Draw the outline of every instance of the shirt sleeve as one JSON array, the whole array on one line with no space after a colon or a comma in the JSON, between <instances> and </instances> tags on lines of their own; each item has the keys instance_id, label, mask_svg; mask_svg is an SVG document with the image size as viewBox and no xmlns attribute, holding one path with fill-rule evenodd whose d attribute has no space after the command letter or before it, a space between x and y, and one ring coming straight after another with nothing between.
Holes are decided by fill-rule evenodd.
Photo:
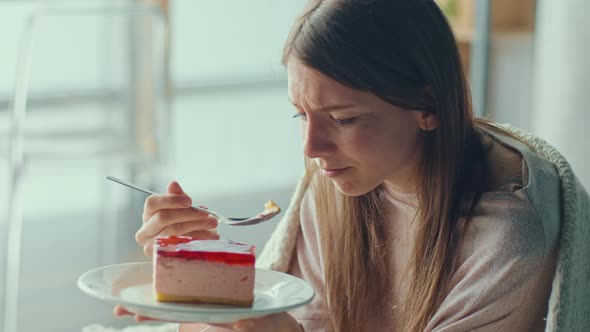
<instances>
[{"instance_id":1,"label":"shirt sleeve","mask_svg":"<svg viewBox=\"0 0 590 332\"><path fill-rule=\"evenodd\" d=\"M427 325L425 331L440 332L483 331L528 331L533 326L539 326L539 321L546 312L546 304L551 282L554 261L546 253L545 238L542 224L532 206L524 201L516 202L511 206L502 206L507 201L500 199L495 202L493 198L472 220L466 233L461 251L460 263L451 280L451 286L448 294Z\"/></svg>"}]
</instances>

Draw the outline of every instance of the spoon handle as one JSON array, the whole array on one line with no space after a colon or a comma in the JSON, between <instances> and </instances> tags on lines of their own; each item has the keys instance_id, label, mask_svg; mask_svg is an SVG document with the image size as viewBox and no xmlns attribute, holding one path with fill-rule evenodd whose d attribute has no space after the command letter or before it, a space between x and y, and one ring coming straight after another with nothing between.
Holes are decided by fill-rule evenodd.
<instances>
[{"instance_id":1,"label":"spoon handle","mask_svg":"<svg viewBox=\"0 0 590 332\"><path fill-rule=\"evenodd\" d=\"M150 195L156 195L157 193L134 184L132 184L118 178L111 176L106 176L107 179L115 182L128 187Z\"/></svg>"},{"instance_id":2,"label":"spoon handle","mask_svg":"<svg viewBox=\"0 0 590 332\"><path fill-rule=\"evenodd\" d=\"M107 179L120 184L139 191L150 195L156 195L157 193L139 186L120 179L112 176L106 176ZM213 211L196 206L191 206L193 209L205 212L218 218L221 218L226 219L217 213Z\"/></svg>"}]
</instances>

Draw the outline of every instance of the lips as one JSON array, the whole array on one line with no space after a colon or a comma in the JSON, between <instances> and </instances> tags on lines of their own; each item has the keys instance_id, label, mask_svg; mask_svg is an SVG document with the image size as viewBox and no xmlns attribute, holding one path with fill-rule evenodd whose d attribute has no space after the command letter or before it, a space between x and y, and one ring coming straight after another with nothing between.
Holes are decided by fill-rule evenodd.
<instances>
[{"instance_id":1,"label":"lips","mask_svg":"<svg viewBox=\"0 0 590 332\"><path fill-rule=\"evenodd\" d=\"M329 178L334 178L342 174L347 171L350 167L346 167L342 168L322 168L322 172L324 175L325 176Z\"/></svg>"}]
</instances>

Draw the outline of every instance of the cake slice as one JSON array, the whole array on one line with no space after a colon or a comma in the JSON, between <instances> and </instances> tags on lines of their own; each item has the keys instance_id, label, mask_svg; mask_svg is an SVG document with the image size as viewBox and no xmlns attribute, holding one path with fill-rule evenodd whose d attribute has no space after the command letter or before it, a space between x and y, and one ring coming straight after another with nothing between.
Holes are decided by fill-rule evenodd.
<instances>
[{"instance_id":1,"label":"cake slice","mask_svg":"<svg viewBox=\"0 0 590 332\"><path fill-rule=\"evenodd\" d=\"M254 298L255 261L254 246L242 244L227 240L200 240L184 236L171 236L167 237L157 237L154 249L153 279L154 293L158 301L173 302L185 302L219 304L242 306L252 306Z\"/></svg>"}]
</instances>

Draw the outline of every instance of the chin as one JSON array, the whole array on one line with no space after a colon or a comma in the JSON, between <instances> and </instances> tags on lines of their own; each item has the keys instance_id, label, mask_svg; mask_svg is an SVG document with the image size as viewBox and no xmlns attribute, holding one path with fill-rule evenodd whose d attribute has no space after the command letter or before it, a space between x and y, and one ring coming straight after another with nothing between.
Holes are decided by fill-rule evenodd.
<instances>
[{"instance_id":1,"label":"chin","mask_svg":"<svg viewBox=\"0 0 590 332\"><path fill-rule=\"evenodd\" d=\"M348 182L332 181L339 192L346 196L361 196L371 191L377 187L377 186L360 185Z\"/></svg>"}]
</instances>

